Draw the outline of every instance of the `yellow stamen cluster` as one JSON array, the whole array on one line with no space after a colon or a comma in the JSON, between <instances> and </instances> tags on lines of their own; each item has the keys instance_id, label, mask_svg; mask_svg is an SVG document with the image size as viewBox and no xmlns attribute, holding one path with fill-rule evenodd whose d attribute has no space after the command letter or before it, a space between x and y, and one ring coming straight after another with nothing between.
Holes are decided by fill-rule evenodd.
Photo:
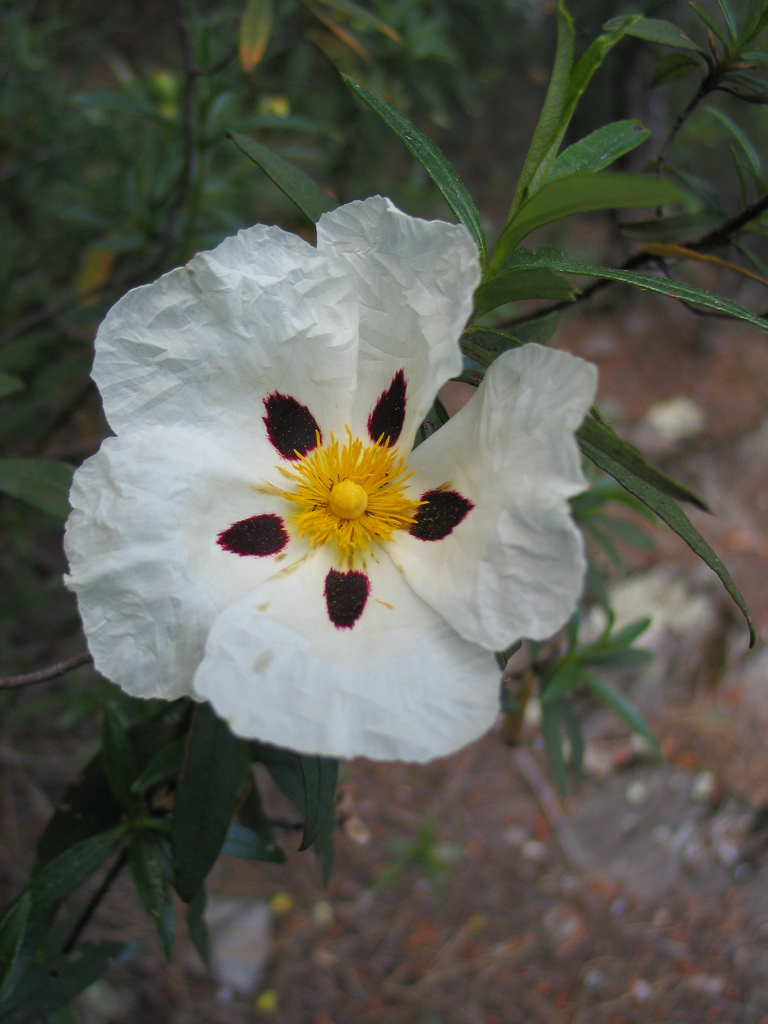
<instances>
[{"instance_id":1,"label":"yellow stamen cluster","mask_svg":"<svg viewBox=\"0 0 768 1024\"><path fill-rule=\"evenodd\" d=\"M340 550L341 561L368 550L372 542L387 541L395 530L408 528L414 521L414 514L420 503L406 497L404 484L413 473L406 472L406 464L382 437L377 444L366 444L355 438L347 427L348 439L342 449L332 433L328 444L319 446L306 456L299 456L295 471L280 467L281 473L296 483L295 490L281 492L281 496L299 506L299 510L289 518L302 536L308 536L311 545L322 545L335 539Z\"/></svg>"}]
</instances>

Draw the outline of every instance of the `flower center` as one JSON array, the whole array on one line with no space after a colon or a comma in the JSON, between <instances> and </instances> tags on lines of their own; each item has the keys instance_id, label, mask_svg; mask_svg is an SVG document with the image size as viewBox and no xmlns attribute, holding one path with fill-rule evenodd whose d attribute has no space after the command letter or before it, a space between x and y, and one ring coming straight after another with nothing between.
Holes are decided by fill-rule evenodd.
<instances>
[{"instance_id":1,"label":"flower center","mask_svg":"<svg viewBox=\"0 0 768 1024\"><path fill-rule=\"evenodd\" d=\"M364 487L350 479L344 479L333 485L330 492L329 499L330 511L342 519L358 519L366 510L368 502L368 494Z\"/></svg>"},{"instance_id":2,"label":"flower center","mask_svg":"<svg viewBox=\"0 0 768 1024\"><path fill-rule=\"evenodd\" d=\"M347 427L348 440L342 448L332 434L328 444L317 447L307 455L299 456L291 471L280 465L280 471L295 484L293 489L280 492L280 496L300 507L290 518L301 536L308 536L311 545L321 545L334 540L338 545L341 562L369 549L372 543L380 543L389 539L395 530L408 529L415 520L415 513L421 503L405 496L405 483L411 475L405 463L387 443L366 444L355 438Z\"/></svg>"}]
</instances>

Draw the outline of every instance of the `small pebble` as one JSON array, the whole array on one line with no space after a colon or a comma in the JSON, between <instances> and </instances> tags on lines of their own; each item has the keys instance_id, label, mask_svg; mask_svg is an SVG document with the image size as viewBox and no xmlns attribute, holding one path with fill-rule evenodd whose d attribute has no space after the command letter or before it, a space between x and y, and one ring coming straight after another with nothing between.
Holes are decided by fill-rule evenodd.
<instances>
[{"instance_id":1,"label":"small pebble","mask_svg":"<svg viewBox=\"0 0 768 1024\"><path fill-rule=\"evenodd\" d=\"M639 1002L647 1002L650 998L652 994L652 989L649 983L643 979L637 979L632 986L631 991L632 996Z\"/></svg>"},{"instance_id":2,"label":"small pebble","mask_svg":"<svg viewBox=\"0 0 768 1024\"><path fill-rule=\"evenodd\" d=\"M545 844L536 840L529 840L523 844L521 851L522 856L529 860L540 861L546 857L547 853L547 848Z\"/></svg>"},{"instance_id":3,"label":"small pebble","mask_svg":"<svg viewBox=\"0 0 768 1024\"><path fill-rule=\"evenodd\" d=\"M648 785L644 780L638 779L629 784L625 792L626 799L630 804L637 805L645 801L649 794L649 789Z\"/></svg>"},{"instance_id":4,"label":"small pebble","mask_svg":"<svg viewBox=\"0 0 768 1024\"><path fill-rule=\"evenodd\" d=\"M705 770L698 773L694 780L691 792L691 798L698 802L708 802L714 794L716 787L716 779L714 773L709 770Z\"/></svg>"},{"instance_id":5,"label":"small pebble","mask_svg":"<svg viewBox=\"0 0 768 1024\"><path fill-rule=\"evenodd\" d=\"M584 985L587 990L591 992L597 993L601 992L605 989L606 983L605 975L599 969L591 969L586 975L584 979Z\"/></svg>"}]
</instances>

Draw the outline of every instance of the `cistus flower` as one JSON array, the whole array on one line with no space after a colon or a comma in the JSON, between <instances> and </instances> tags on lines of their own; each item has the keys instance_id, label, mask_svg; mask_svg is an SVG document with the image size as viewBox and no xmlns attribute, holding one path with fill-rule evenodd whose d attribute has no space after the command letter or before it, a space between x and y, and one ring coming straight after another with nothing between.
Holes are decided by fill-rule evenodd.
<instances>
[{"instance_id":1,"label":"cistus flower","mask_svg":"<svg viewBox=\"0 0 768 1024\"><path fill-rule=\"evenodd\" d=\"M569 515L568 498L585 487L574 435L594 394L594 368L562 352L531 345L500 356L467 406L412 452L414 438L440 387L463 368L458 342L479 278L478 252L464 227L410 218L380 196L341 207L318 221L316 247L277 228L257 225L117 302L99 330L93 371L114 433L75 474L65 544L85 631L97 669L134 696L207 699L236 733L307 753L421 761L453 751L487 730L498 712L499 674L493 653L522 637L544 639L561 626L574 608L585 572L581 537Z\"/></svg>"}]
</instances>

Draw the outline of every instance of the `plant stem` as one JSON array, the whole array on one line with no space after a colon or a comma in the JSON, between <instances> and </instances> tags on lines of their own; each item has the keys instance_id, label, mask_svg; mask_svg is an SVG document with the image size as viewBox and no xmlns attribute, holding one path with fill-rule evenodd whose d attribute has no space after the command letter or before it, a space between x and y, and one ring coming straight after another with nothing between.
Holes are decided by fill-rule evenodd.
<instances>
[{"instance_id":1,"label":"plant stem","mask_svg":"<svg viewBox=\"0 0 768 1024\"><path fill-rule=\"evenodd\" d=\"M76 655L52 665L28 673L0 678L0 690L16 688L48 681L62 676L79 667L92 662L92 657L89 651L83 651Z\"/></svg>"}]
</instances>

